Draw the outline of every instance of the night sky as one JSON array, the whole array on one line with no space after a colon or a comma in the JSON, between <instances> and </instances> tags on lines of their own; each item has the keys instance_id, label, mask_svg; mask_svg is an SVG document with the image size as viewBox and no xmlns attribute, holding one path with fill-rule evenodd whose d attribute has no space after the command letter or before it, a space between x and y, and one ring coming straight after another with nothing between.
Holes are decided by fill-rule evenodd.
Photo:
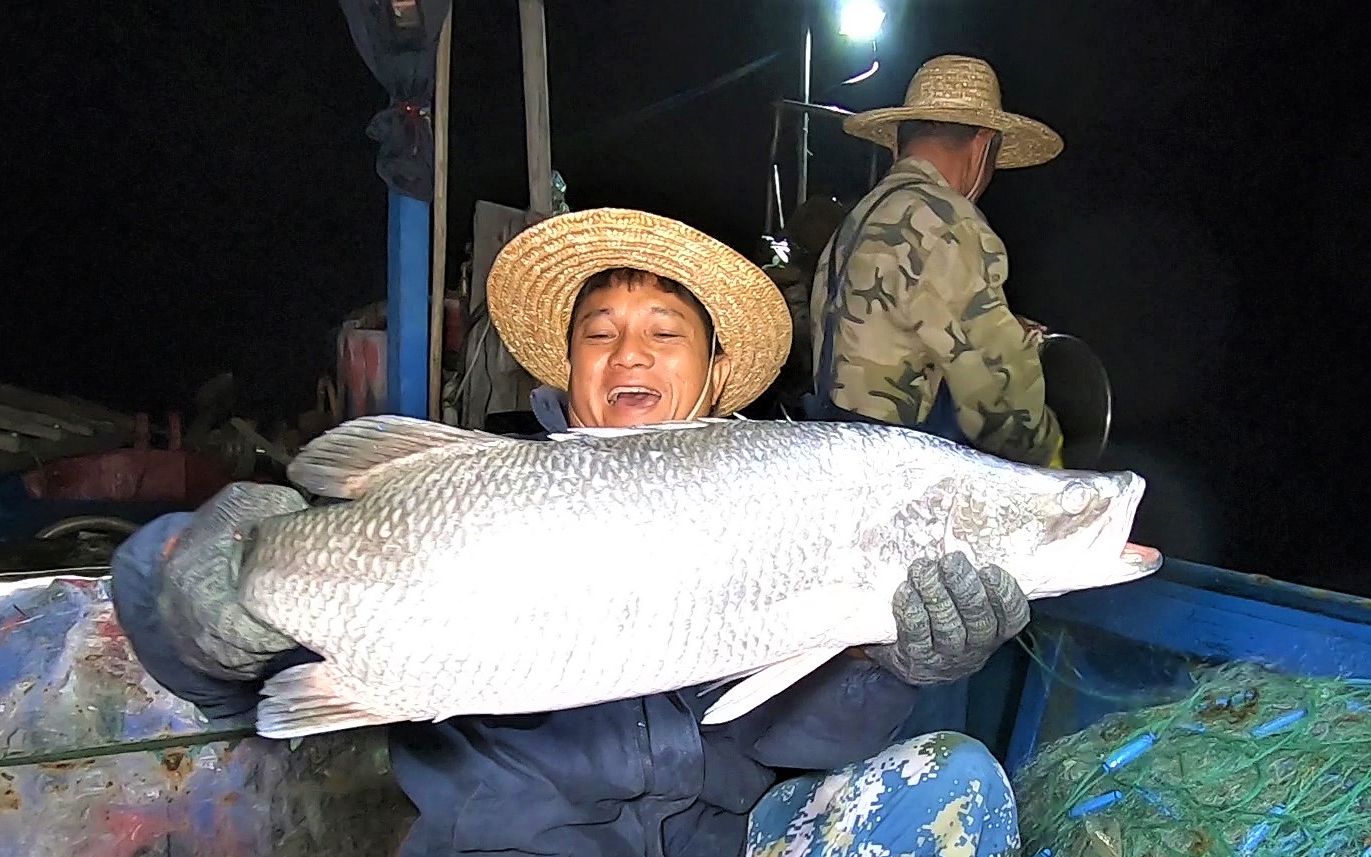
<instances>
[{"instance_id":1,"label":"night sky","mask_svg":"<svg viewBox=\"0 0 1371 857\"><path fill-rule=\"evenodd\" d=\"M1175 556L1371 595L1357 532L1366 504L1365 434L1368 168L1364 85L1352 4L1255 4L1248 2L1034 2L1030 0L906 0L879 43L880 73L855 87L836 86L866 63L816 20L814 99L858 109L897 103L916 65L939 52L984 56L999 71L1007 107L1047 121L1066 138L1065 153L1048 167L998 174L982 206L1009 249L1013 309L1088 340L1106 362L1117 396L1110 466L1138 469L1152 486L1136 534ZM3 380L48 392L77 394L128 409L188 408L194 388L215 373L232 369L242 382L242 410L258 416L291 415L312 407L314 377L333 368L332 330L347 312L385 296L385 196L364 127L385 96L355 52L337 4L318 0L263 4L197 0L93 4L16 4L5 24L3 251ZM797 0L715 0L685 3L547 0L554 164L568 181L571 206L636 206L683 219L749 252L763 228L771 99L799 96L801 34ZM449 269L454 278L476 198L526 205L517 4L465 0L455 3ZM812 187L842 192L864 173L860 146L816 126Z\"/></svg>"}]
</instances>

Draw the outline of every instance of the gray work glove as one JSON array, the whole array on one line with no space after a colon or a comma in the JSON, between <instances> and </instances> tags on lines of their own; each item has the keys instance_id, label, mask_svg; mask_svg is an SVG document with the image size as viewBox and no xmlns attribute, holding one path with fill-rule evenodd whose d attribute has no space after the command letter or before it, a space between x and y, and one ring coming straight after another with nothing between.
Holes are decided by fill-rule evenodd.
<instances>
[{"instance_id":1,"label":"gray work glove","mask_svg":"<svg viewBox=\"0 0 1371 857\"><path fill-rule=\"evenodd\" d=\"M913 564L904 583L897 589L892 605L897 624L897 640L891 645L866 647L867 654L873 660L910 684L935 684L953 682L977 672L1001 645L1016 636L1028 623L1030 611L1028 601L1015 580L995 564L977 570L962 552L957 552L937 560L920 560Z\"/></svg>"},{"instance_id":2,"label":"gray work glove","mask_svg":"<svg viewBox=\"0 0 1371 857\"><path fill-rule=\"evenodd\" d=\"M280 653L297 647L295 642L251 616L238 602L238 582L246 544L243 534L255 523L270 516L293 513L308 507L300 493L284 486L240 482L228 485L193 513L186 527L163 548L160 563L161 589L156 608L172 649L184 664L219 679L252 680L260 677L269 660Z\"/></svg>"}]
</instances>

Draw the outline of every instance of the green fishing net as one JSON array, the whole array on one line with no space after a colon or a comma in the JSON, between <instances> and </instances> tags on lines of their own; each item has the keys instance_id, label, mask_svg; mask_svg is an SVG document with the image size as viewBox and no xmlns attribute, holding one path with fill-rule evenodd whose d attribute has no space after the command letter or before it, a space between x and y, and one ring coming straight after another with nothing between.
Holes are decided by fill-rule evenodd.
<instances>
[{"instance_id":1,"label":"green fishing net","mask_svg":"<svg viewBox=\"0 0 1371 857\"><path fill-rule=\"evenodd\" d=\"M1091 727L1045 745L1015 779L1025 857L1207 857L1218 854L1242 857L1371 857L1371 680L1310 678L1277 673L1256 665L1238 663L1196 669L1193 690L1177 701L1108 716Z\"/></svg>"}]
</instances>

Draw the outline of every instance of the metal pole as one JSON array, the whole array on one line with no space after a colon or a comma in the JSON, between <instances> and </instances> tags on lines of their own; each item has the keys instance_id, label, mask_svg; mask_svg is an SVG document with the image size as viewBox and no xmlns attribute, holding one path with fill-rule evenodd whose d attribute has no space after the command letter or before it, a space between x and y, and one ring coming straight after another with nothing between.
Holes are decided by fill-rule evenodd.
<instances>
[{"instance_id":1,"label":"metal pole","mask_svg":"<svg viewBox=\"0 0 1371 857\"><path fill-rule=\"evenodd\" d=\"M452 10L449 6L441 32L437 50L433 123L435 148L432 244L432 264L429 315L428 419L441 422L442 414L441 396L442 380L443 326L445 315L445 293L447 226L448 139Z\"/></svg>"},{"instance_id":2,"label":"metal pole","mask_svg":"<svg viewBox=\"0 0 1371 857\"><path fill-rule=\"evenodd\" d=\"M809 132L809 115L807 110L802 113L799 140L797 189L797 207L805 202L808 189L808 172L809 154L808 150ZM802 98L805 105L809 104L811 96L812 36L808 6L806 7L805 18L804 62L803 67Z\"/></svg>"},{"instance_id":3,"label":"metal pole","mask_svg":"<svg viewBox=\"0 0 1371 857\"><path fill-rule=\"evenodd\" d=\"M773 123L768 162L770 168L767 180L767 192L765 226L767 234L773 234L777 210L779 209L780 191L776 163L782 116L782 106L778 101L773 107Z\"/></svg>"},{"instance_id":4,"label":"metal pole","mask_svg":"<svg viewBox=\"0 0 1371 857\"><path fill-rule=\"evenodd\" d=\"M529 208L533 213L550 214L552 210L552 187L545 20L543 0L519 0L521 33L529 193Z\"/></svg>"},{"instance_id":5,"label":"metal pole","mask_svg":"<svg viewBox=\"0 0 1371 857\"><path fill-rule=\"evenodd\" d=\"M782 204L781 185L781 181L779 171L779 167L773 162L772 170L775 209L777 214L779 229L785 230L785 217Z\"/></svg>"}]
</instances>

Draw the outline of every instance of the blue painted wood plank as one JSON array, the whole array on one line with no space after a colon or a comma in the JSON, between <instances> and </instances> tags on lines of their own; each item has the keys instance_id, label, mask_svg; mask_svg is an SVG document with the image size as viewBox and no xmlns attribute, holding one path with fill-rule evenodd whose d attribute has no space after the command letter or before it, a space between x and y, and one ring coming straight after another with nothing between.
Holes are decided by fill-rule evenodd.
<instances>
[{"instance_id":1,"label":"blue painted wood plank","mask_svg":"<svg viewBox=\"0 0 1371 857\"><path fill-rule=\"evenodd\" d=\"M430 261L430 207L427 203L392 191L389 195L388 230L387 388L389 413L422 418L428 416Z\"/></svg>"},{"instance_id":2,"label":"blue painted wood plank","mask_svg":"<svg viewBox=\"0 0 1371 857\"><path fill-rule=\"evenodd\" d=\"M1334 591L1282 581L1267 576L1240 572L1170 558L1158 573L1158 577L1174 582L1319 614L1333 616L1359 622L1371 622L1371 599Z\"/></svg>"},{"instance_id":3,"label":"blue painted wood plank","mask_svg":"<svg viewBox=\"0 0 1371 857\"><path fill-rule=\"evenodd\" d=\"M1306 675L1371 675L1371 624L1350 621L1274 604L1200 589L1155 578L1124 585L1074 593L1034 604L1035 615L1102 630L1137 642L1189 655L1220 660L1251 660Z\"/></svg>"},{"instance_id":4,"label":"blue painted wood plank","mask_svg":"<svg viewBox=\"0 0 1371 857\"><path fill-rule=\"evenodd\" d=\"M1044 663L1030 660L1018 713L1005 756L1005 770L1012 777L1025 764L1036 748L1054 681L1054 672L1059 666L1062 647L1062 639L1058 636L1049 639L1038 654Z\"/></svg>"}]
</instances>

